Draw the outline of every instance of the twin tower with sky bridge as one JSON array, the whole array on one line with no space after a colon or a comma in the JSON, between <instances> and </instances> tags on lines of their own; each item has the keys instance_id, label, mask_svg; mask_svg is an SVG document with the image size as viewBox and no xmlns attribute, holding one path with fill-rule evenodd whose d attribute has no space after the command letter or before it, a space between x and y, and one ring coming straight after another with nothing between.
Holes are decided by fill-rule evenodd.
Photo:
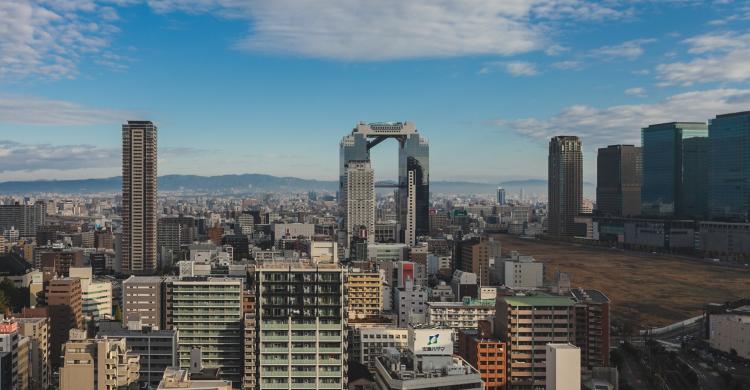
<instances>
[{"instance_id":1,"label":"twin tower with sky bridge","mask_svg":"<svg viewBox=\"0 0 750 390\"><path fill-rule=\"evenodd\" d=\"M399 235L402 242L413 246L418 236L429 234L429 143L418 131L413 122L408 122L379 122L371 123L359 122L349 135L344 136L340 144L340 165L339 198L342 219L340 240L348 249L353 241L373 243L375 235L375 185L374 172L370 163L370 150L389 138L396 139L399 147L398 183L392 187L397 187L396 212L400 229Z\"/></svg>"}]
</instances>

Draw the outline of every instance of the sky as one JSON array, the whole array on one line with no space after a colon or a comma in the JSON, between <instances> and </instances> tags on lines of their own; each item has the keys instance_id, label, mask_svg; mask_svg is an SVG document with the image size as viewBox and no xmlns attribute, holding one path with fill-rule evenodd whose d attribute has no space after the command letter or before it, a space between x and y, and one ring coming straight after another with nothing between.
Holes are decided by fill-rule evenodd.
<instances>
[{"instance_id":1,"label":"sky","mask_svg":"<svg viewBox=\"0 0 750 390\"><path fill-rule=\"evenodd\" d=\"M580 135L584 146L584 179L596 182L596 148L612 144L640 144L640 128L649 124L673 121L706 121L718 114L750 110L750 2L725 0L597 0L375 0L2 0L0 10L0 181L110 177L120 175L121 124L129 119L152 120L158 125L159 173L208 175L254 173L321 179L337 178L339 141L360 121L412 121L430 142L430 179L497 183L508 180L546 177L548 139L555 135ZM373 162L378 180L396 177L398 143L389 140L373 150Z\"/></svg>"}]
</instances>

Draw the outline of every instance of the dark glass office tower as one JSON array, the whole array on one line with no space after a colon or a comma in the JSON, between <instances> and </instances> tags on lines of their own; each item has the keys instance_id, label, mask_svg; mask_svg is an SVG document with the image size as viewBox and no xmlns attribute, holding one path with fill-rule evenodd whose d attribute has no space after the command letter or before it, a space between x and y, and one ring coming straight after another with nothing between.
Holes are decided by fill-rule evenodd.
<instances>
[{"instance_id":1,"label":"dark glass office tower","mask_svg":"<svg viewBox=\"0 0 750 390\"><path fill-rule=\"evenodd\" d=\"M709 139L706 137L695 137L683 139L683 183L680 195L679 212L678 216L685 218L703 219L707 217L708 213L709 173Z\"/></svg>"},{"instance_id":2,"label":"dark glass office tower","mask_svg":"<svg viewBox=\"0 0 750 390\"><path fill-rule=\"evenodd\" d=\"M426 139L414 133L408 135L401 145L399 152L399 197L398 210L401 224L404 229L404 236L403 243L414 244L414 237L429 234L429 145Z\"/></svg>"},{"instance_id":3,"label":"dark glass office tower","mask_svg":"<svg viewBox=\"0 0 750 390\"><path fill-rule=\"evenodd\" d=\"M555 236L567 236L575 234L575 217L580 213L582 201L582 159L581 140L575 136L556 136L551 139L549 146L548 169L548 234Z\"/></svg>"},{"instance_id":4,"label":"dark glass office tower","mask_svg":"<svg viewBox=\"0 0 750 390\"><path fill-rule=\"evenodd\" d=\"M641 148L630 145L612 145L598 150L597 163L597 191L596 200L597 214L611 216L635 216L640 214L641 204Z\"/></svg>"},{"instance_id":5,"label":"dark glass office tower","mask_svg":"<svg viewBox=\"0 0 750 390\"><path fill-rule=\"evenodd\" d=\"M750 220L750 111L720 115L710 121L709 130L710 154L710 179L709 202L710 214L712 218L729 220L746 221Z\"/></svg>"},{"instance_id":6,"label":"dark glass office tower","mask_svg":"<svg viewBox=\"0 0 750 390\"><path fill-rule=\"evenodd\" d=\"M685 140L708 136L707 124L700 122L672 122L652 125L642 129L643 182L641 191L642 205L642 214L646 216L665 217L686 217L688 210L697 208L697 206L686 207L684 203L685 179L693 174L690 169L695 168L695 164L701 154L691 152L687 162L687 172L685 168L684 154ZM700 179L693 182L688 179L688 185L695 191L707 191L707 188L701 188ZM700 141L687 141L688 147L691 151L700 147ZM701 198L700 194L692 200Z\"/></svg>"}]
</instances>

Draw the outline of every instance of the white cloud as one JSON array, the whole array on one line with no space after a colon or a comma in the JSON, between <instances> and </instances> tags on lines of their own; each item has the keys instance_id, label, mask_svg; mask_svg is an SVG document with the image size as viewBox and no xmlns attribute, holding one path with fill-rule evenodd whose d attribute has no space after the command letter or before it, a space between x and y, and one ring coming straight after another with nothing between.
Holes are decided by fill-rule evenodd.
<instances>
[{"instance_id":1,"label":"white cloud","mask_svg":"<svg viewBox=\"0 0 750 390\"><path fill-rule=\"evenodd\" d=\"M567 60L565 61L561 61L553 63L552 66L557 69L564 70L579 70L583 68L583 63L579 61L573 60Z\"/></svg>"},{"instance_id":2,"label":"white cloud","mask_svg":"<svg viewBox=\"0 0 750 390\"><path fill-rule=\"evenodd\" d=\"M644 97L646 96L646 92L645 88L641 87L634 87L625 90L625 94L637 97Z\"/></svg>"},{"instance_id":3,"label":"white cloud","mask_svg":"<svg viewBox=\"0 0 750 390\"><path fill-rule=\"evenodd\" d=\"M0 94L0 123L17 124L48 125L86 125L104 123L120 123L138 116L128 112L109 109L87 107L72 102L34 97L5 96Z\"/></svg>"},{"instance_id":4,"label":"white cloud","mask_svg":"<svg viewBox=\"0 0 750 390\"><path fill-rule=\"evenodd\" d=\"M301 55L309 57L341 60L372 61L432 57L448 57L468 55L510 55L548 48L554 52L562 48L553 44L547 38L551 24L560 19L597 20L621 18L631 12L606 5L578 0L393 0L322 0L311 2L283 0L249 2L237 0L149 0L149 4L159 12L212 12L224 17L247 19L251 24L250 34L235 45L242 50Z\"/></svg>"},{"instance_id":5,"label":"white cloud","mask_svg":"<svg viewBox=\"0 0 750 390\"><path fill-rule=\"evenodd\" d=\"M650 124L677 121L705 121L719 114L746 110L750 102L750 89L710 89L712 90L694 91L674 95L660 102L649 104L620 105L604 108L581 105L570 106L559 113L547 119L530 118L513 120L498 120L497 124L529 137L546 140L555 135L568 134L581 136L588 149L613 144L640 144L640 129Z\"/></svg>"},{"instance_id":6,"label":"white cloud","mask_svg":"<svg viewBox=\"0 0 750 390\"><path fill-rule=\"evenodd\" d=\"M103 148L85 144L69 145L34 144L23 144L11 141L0 140L0 173L23 171L30 172L46 169L63 170L74 170L95 167L99 168L116 167L121 164L121 153L119 149Z\"/></svg>"},{"instance_id":7,"label":"white cloud","mask_svg":"<svg viewBox=\"0 0 750 390\"><path fill-rule=\"evenodd\" d=\"M729 32L711 33L690 38L682 41L689 46L688 52L697 56L688 61L667 63L657 66L656 71L662 85L691 85L695 83L716 82L740 82L750 80L750 33Z\"/></svg>"},{"instance_id":8,"label":"white cloud","mask_svg":"<svg viewBox=\"0 0 750 390\"><path fill-rule=\"evenodd\" d=\"M535 65L531 63L523 61L506 61L508 62L500 61L496 62L485 63L478 73L483 74L493 73L498 70L502 70L515 77L526 76L532 76L538 74L538 71Z\"/></svg>"},{"instance_id":9,"label":"white cloud","mask_svg":"<svg viewBox=\"0 0 750 390\"><path fill-rule=\"evenodd\" d=\"M644 51L643 46L656 41L655 39L638 39L627 41L617 45L607 46L601 47L590 52L590 56L601 60L610 61L620 59L633 60L643 55Z\"/></svg>"},{"instance_id":10,"label":"white cloud","mask_svg":"<svg viewBox=\"0 0 750 390\"><path fill-rule=\"evenodd\" d=\"M77 73L77 65L82 57L106 50L109 35L117 29L106 22L116 17L116 12L110 8L101 8L92 0L5 0L0 2L0 42L0 79L14 79L32 76L52 79L73 78Z\"/></svg>"}]
</instances>

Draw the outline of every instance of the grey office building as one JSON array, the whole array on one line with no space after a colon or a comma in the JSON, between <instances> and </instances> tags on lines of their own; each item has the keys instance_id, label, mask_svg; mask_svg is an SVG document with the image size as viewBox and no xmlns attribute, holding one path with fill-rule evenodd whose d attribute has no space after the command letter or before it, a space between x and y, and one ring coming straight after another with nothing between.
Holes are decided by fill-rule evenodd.
<instances>
[{"instance_id":1,"label":"grey office building","mask_svg":"<svg viewBox=\"0 0 750 390\"><path fill-rule=\"evenodd\" d=\"M552 138L549 144L548 169L548 234L555 236L569 236L575 234L575 218L580 213L582 202L582 159L581 140L575 136L557 136Z\"/></svg>"},{"instance_id":2,"label":"grey office building","mask_svg":"<svg viewBox=\"0 0 750 390\"><path fill-rule=\"evenodd\" d=\"M597 179L596 200L597 214L611 216L635 216L640 214L641 208L641 171L642 167L641 148L630 145L612 145L598 150L597 163Z\"/></svg>"}]
</instances>

